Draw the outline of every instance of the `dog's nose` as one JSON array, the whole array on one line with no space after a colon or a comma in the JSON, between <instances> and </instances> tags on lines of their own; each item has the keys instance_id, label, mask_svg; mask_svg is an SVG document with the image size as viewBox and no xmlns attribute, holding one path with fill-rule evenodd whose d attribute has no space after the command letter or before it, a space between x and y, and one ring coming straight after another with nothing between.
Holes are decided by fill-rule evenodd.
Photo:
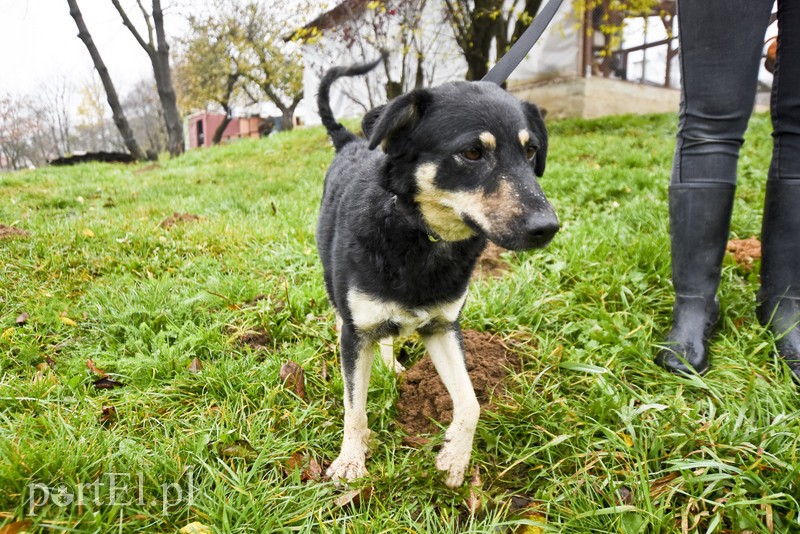
<instances>
[{"instance_id":1,"label":"dog's nose","mask_svg":"<svg viewBox=\"0 0 800 534\"><path fill-rule=\"evenodd\" d=\"M553 211L544 213L537 212L530 215L527 220L525 228L527 240L529 244L530 248L544 247L551 241L560 228L559 221Z\"/></svg>"}]
</instances>

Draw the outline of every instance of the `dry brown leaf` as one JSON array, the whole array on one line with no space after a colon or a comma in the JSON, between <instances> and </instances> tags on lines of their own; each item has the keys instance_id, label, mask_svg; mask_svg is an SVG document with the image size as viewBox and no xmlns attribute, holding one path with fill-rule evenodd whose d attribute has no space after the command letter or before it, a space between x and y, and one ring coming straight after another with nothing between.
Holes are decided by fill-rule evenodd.
<instances>
[{"instance_id":1,"label":"dry brown leaf","mask_svg":"<svg viewBox=\"0 0 800 534\"><path fill-rule=\"evenodd\" d=\"M291 361L287 361L280 369L280 377L285 387L291 390L299 397L304 400L306 399L306 395L304 385L304 372L301 366L295 362Z\"/></svg>"},{"instance_id":2,"label":"dry brown leaf","mask_svg":"<svg viewBox=\"0 0 800 534\"><path fill-rule=\"evenodd\" d=\"M328 375L327 362L323 357L322 361L320 375L321 373L321 378L323 382L327 382L328 380Z\"/></svg>"},{"instance_id":3,"label":"dry brown leaf","mask_svg":"<svg viewBox=\"0 0 800 534\"><path fill-rule=\"evenodd\" d=\"M371 497L373 493L373 489L370 485L363 488L347 491L335 500L334 504L339 507L343 507L348 505L357 506L368 501Z\"/></svg>"},{"instance_id":4,"label":"dry brown leaf","mask_svg":"<svg viewBox=\"0 0 800 534\"><path fill-rule=\"evenodd\" d=\"M313 458L298 451L296 452L284 462L284 470L289 477L293 471L301 470L301 481L318 480L322 479L322 469L318 462Z\"/></svg>"},{"instance_id":5,"label":"dry brown leaf","mask_svg":"<svg viewBox=\"0 0 800 534\"><path fill-rule=\"evenodd\" d=\"M124 386L124 384L118 381L112 379L106 376L105 376L92 383L96 389L112 389Z\"/></svg>"},{"instance_id":6,"label":"dry brown leaf","mask_svg":"<svg viewBox=\"0 0 800 534\"><path fill-rule=\"evenodd\" d=\"M16 319L16 324L19 326L25 325L30 317L29 313L24 312L23 313L19 315Z\"/></svg>"},{"instance_id":7,"label":"dry brown leaf","mask_svg":"<svg viewBox=\"0 0 800 534\"><path fill-rule=\"evenodd\" d=\"M407 435L402 437L401 444L414 448L421 448L425 446L430 443L430 439L422 436L412 435Z\"/></svg>"},{"instance_id":8,"label":"dry brown leaf","mask_svg":"<svg viewBox=\"0 0 800 534\"><path fill-rule=\"evenodd\" d=\"M616 490L616 494L617 500L619 505L631 505L634 501L631 489L626 486L622 486Z\"/></svg>"},{"instance_id":9,"label":"dry brown leaf","mask_svg":"<svg viewBox=\"0 0 800 534\"><path fill-rule=\"evenodd\" d=\"M105 427L109 427L114 425L117 420L117 409L113 406L103 406L101 415L99 416L98 420L101 425Z\"/></svg>"},{"instance_id":10,"label":"dry brown leaf","mask_svg":"<svg viewBox=\"0 0 800 534\"><path fill-rule=\"evenodd\" d=\"M189 364L187 368L190 373L196 374L202 371L203 370L203 366L200 360L196 357L195 357L190 364Z\"/></svg>"},{"instance_id":11,"label":"dry brown leaf","mask_svg":"<svg viewBox=\"0 0 800 534\"><path fill-rule=\"evenodd\" d=\"M87 359L86 364L88 369L94 374L100 377L104 377L107 373L103 370L98 368L95 363L92 359Z\"/></svg>"},{"instance_id":12,"label":"dry brown leaf","mask_svg":"<svg viewBox=\"0 0 800 534\"><path fill-rule=\"evenodd\" d=\"M473 475L468 484L469 489L469 493L465 503L470 515L478 515L482 509L482 502L481 493L482 479L481 479L479 466L475 465Z\"/></svg>"},{"instance_id":13,"label":"dry brown leaf","mask_svg":"<svg viewBox=\"0 0 800 534\"><path fill-rule=\"evenodd\" d=\"M0 528L0 534L20 534L29 531L27 530L32 524L32 520L24 520L22 521L17 521L6 525Z\"/></svg>"}]
</instances>

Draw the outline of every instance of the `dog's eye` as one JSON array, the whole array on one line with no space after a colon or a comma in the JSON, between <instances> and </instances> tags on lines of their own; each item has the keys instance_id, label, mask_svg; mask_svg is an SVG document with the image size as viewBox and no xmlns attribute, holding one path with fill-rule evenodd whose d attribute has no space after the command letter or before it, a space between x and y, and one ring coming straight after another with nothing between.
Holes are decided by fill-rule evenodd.
<instances>
[{"instance_id":1,"label":"dog's eye","mask_svg":"<svg viewBox=\"0 0 800 534\"><path fill-rule=\"evenodd\" d=\"M461 155L466 159L472 161L476 161L482 158L482 152L476 148L471 148L473 149L468 149L461 152Z\"/></svg>"},{"instance_id":2,"label":"dog's eye","mask_svg":"<svg viewBox=\"0 0 800 534\"><path fill-rule=\"evenodd\" d=\"M529 147L526 147L526 156L528 160L533 160L536 155L537 151L536 147L531 146L527 146Z\"/></svg>"}]
</instances>

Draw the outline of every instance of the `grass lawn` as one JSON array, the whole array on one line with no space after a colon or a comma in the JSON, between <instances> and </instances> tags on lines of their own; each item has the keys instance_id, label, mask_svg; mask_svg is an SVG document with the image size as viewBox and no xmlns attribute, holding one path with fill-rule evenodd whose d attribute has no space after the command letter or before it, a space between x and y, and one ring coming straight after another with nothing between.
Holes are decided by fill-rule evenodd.
<instances>
[{"instance_id":1,"label":"grass lawn","mask_svg":"<svg viewBox=\"0 0 800 534\"><path fill-rule=\"evenodd\" d=\"M721 293L724 318L712 346L712 369L705 378L677 378L656 367L651 360L670 320L671 292L666 199L676 119L672 115L551 122L551 150L543 186L562 220L562 230L546 250L506 255L511 267L502 278L475 280L463 316L464 328L497 334L518 352L523 366L480 420L472 459L482 475L480 484L449 491L432 465L441 434L422 447L409 445L396 421L397 380L384 366L375 365L368 406L372 436L369 478L347 492L316 476L339 452L343 406L332 311L325 296L314 238L316 213L331 148L319 127L189 153L175 160L125 166L94 164L0 175L0 223L27 233L0 239L0 526L0 531L133 532L537 532L800 532L798 441L800 434L800 399L787 371L774 359L772 337L753 318L758 276L726 257ZM771 142L768 116L756 115L743 150L732 231L735 237L757 236ZM291 359L305 371L303 396L280 380L281 366Z\"/></svg>"}]
</instances>

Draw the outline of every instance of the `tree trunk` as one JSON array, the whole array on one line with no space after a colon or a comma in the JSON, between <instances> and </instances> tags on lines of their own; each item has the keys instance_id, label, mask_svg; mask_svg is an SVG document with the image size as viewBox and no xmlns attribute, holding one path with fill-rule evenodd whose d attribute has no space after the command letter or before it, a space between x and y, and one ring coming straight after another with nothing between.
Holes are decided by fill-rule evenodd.
<instances>
[{"instance_id":1,"label":"tree trunk","mask_svg":"<svg viewBox=\"0 0 800 534\"><path fill-rule=\"evenodd\" d=\"M222 103L222 106L225 112L225 116L220 124L215 130L212 140L212 145L219 145L225 130L231 121L231 109L227 103Z\"/></svg>"},{"instance_id":2,"label":"tree trunk","mask_svg":"<svg viewBox=\"0 0 800 534\"><path fill-rule=\"evenodd\" d=\"M169 49L164 30L163 15L160 0L152 0L152 21L139 0L136 0L143 12L148 31L148 38L146 42L131 21L121 4L119 0L110 0L122 18L123 25L127 27L139 44L147 54L152 65L168 137L168 150L172 156L180 155L184 150L183 125L177 105L177 100L172 80L171 69L169 61ZM156 42L153 41L153 30L155 30Z\"/></svg>"},{"instance_id":3,"label":"tree trunk","mask_svg":"<svg viewBox=\"0 0 800 534\"><path fill-rule=\"evenodd\" d=\"M168 147L171 155L176 156L182 154L184 150L183 122L178 108L176 95L172 78L169 54L169 48L164 30L163 15L160 0L153 0L153 20L156 32L157 44L157 50L155 55L150 57L158 59L153 64L154 70L159 70L161 74L159 78L161 83L156 85L161 102L168 135Z\"/></svg>"},{"instance_id":4,"label":"tree trunk","mask_svg":"<svg viewBox=\"0 0 800 534\"><path fill-rule=\"evenodd\" d=\"M136 159L143 160L147 159L145 154L137 143L132 130L125 116L117 94L107 68L96 47L84 21L76 0L67 0L70 10L70 14L77 26L79 31L78 37L83 41L91 57L105 89L108 103L112 110L114 122L121 135L127 149Z\"/></svg>"}]
</instances>

